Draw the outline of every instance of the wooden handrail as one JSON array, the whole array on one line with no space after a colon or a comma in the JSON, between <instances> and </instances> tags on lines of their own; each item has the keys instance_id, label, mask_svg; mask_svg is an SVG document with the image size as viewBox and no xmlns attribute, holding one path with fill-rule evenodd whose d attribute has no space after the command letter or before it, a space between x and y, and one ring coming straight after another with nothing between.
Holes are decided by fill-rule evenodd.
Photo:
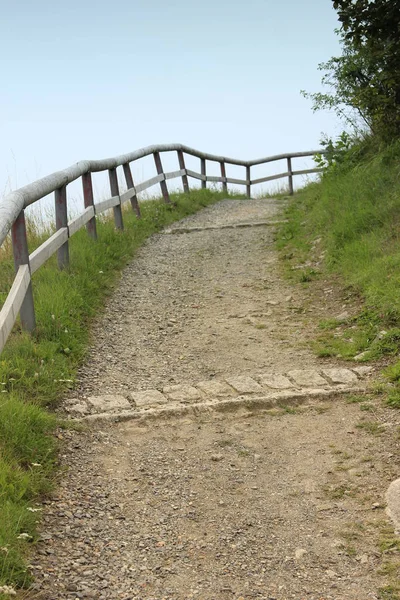
<instances>
[{"instance_id":1,"label":"wooden handrail","mask_svg":"<svg viewBox=\"0 0 400 600\"><path fill-rule=\"evenodd\" d=\"M289 192L293 194L293 176L321 172L320 168L292 171L292 159L311 156L325 152L320 150L283 154L247 161L205 153L181 144L165 144L149 146L117 157L100 160L81 161L72 166L42 178L7 195L0 200L0 246L11 231L16 275L14 282L0 313L0 353L4 346L19 312L21 316L21 326L31 332L36 326L32 289L31 276L38 269L57 251L59 269L67 267L69 262L68 239L84 226L93 240L97 239L96 215L112 208L116 227L123 231L122 204L130 199L132 208L140 219L140 209L136 195L154 185L159 184L165 203L170 202L167 180L181 178L184 191L189 193L188 177L201 181L201 187L205 188L208 182L222 183L222 190L227 191L228 184L245 185L247 197L251 195L251 185L286 177L289 183ZM51 193L55 193L56 221L56 232L29 256L24 212L26 208ZM84 211L71 221L67 222L67 185L82 177ZM157 175L139 184L133 182L130 163L150 155L154 158ZM111 196L98 203L94 202L91 173L108 170ZM274 162L281 160L287 160L287 172L251 180L251 166ZM176 152L180 169L165 174L160 155L165 152ZM226 164L237 165L245 168L245 180L227 177ZM186 168L184 153L200 159L200 173ZM116 169L122 165L128 190L120 194ZM207 175L206 161L219 163L221 176Z\"/></svg>"}]
</instances>

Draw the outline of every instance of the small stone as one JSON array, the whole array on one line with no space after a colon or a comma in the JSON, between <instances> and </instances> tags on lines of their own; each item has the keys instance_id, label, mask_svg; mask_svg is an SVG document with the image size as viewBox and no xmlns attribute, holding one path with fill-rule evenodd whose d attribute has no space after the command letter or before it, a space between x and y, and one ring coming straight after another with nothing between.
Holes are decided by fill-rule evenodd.
<instances>
[{"instance_id":1,"label":"small stone","mask_svg":"<svg viewBox=\"0 0 400 600\"><path fill-rule=\"evenodd\" d=\"M322 371L323 375L327 377L333 384L352 384L357 383L358 380L356 375L348 369L342 368L333 368L329 369L325 369Z\"/></svg>"},{"instance_id":2,"label":"small stone","mask_svg":"<svg viewBox=\"0 0 400 600\"><path fill-rule=\"evenodd\" d=\"M315 370L293 370L288 372L288 376L295 381L297 385L310 388L316 386L326 386L328 385L327 381L320 376Z\"/></svg>"},{"instance_id":3,"label":"small stone","mask_svg":"<svg viewBox=\"0 0 400 600\"><path fill-rule=\"evenodd\" d=\"M226 383L218 381L200 381L202 382L196 383L196 387L206 394L213 397L230 396L234 393L231 387L226 384Z\"/></svg>"},{"instance_id":4,"label":"small stone","mask_svg":"<svg viewBox=\"0 0 400 600\"><path fill-rule=\"evenodd\" d=\"M248 376L238 376L234 377L226 378L226 382L232 387L240 394L247 394L251 393L262 392L262 387L254 380Z\"/></svg>"},{"instance_id":5,"label":"small stone","mask_svg":"<svg viewBox=\"0 0 400 600\"><path fill-rule=\"evenodd\" d=\"M295 559L297 560L301 560L307 553L308 552L304 549L300 548L301 549L296 549L295 554Z\"/></svg>"},{"instance_id":6,"label":"small stone","mask_svg":"<svg viewBox=\"0 0 400 600\"><path fill-rule=\"evenodd\" d=\"M349 317L349 312L347 311L343 311L343 312L336 316L337 321L344 321L348 319Z\"/></svg>"},{"instance_id":7,"label":"small stone","mask_svg":"<svg viewBox=\"0 0 400 600\"><path fill-rule=\"evenodd\" d=\"M89 410L87 404L83 402L76 402L75 404L71 404L66 407L66 411L72 413L83 415L84 415L88 414Z\"/></svg>"},{"instance_id":8,"label":"small stone","mask_svg":"<svg viewBox=\"0 0 400 600\"><path fill-rule=\"evenodd\" d=\"M339 575L334 571L329 569L325 571L326 575L331 578L335 578Z\"/></svg>"},{"instance_id":9,"label":"small stone","mask_svg":"<svg viewBox=\"0 0 400 600\"><path fill-rule=\"evenodd\" d=\"M167 395L171 400L183 402L191 402L201 400L202 397L200 392L194 387L189 385L179 384L177 385L167 386L163 388L163 393Z\"/></svg>"},{"instance_id":10,"label":"small stone","mask_svg":"<svg viewBox=\"0 0 400 600\"><path fill-rule=\"evenodd\" d=\"M92 407L98 412L113 412L121 410L126 410L131 408L131 404L129 402L125 397L117 395L107 395L103 396L88 397L87 401L90 407Z\"/></svg>"},{"instance_id":11,"label":"small stone","mask_svg":"<svg viewBox=\"0 0 400 600\"><path fill-rule=\"evenodd\" d=\"M210 457L212 461L217 462L218 462L224 459L224 455L222 454L214 454Z\"/></svg>"},{"instance_id":12,"label":"small stone","mask_svg":"<svg viewBox=\"0 0 400 600\"><path fill-rule=\"evenodd\" d=\"M154 405L164 404L167 402L167 398L163 394L157 390L148 390L144 391L140 391L131 393L129 397L138 407L142 407Z\"/></svg>"},{"instance_id":13,"label":"small stone","mask_svg":"<svg viewBox=\"0 0 400 600\"><path fill-rule=\"evenodd\" d=\"M362 378L372 373L373 369L373 367L367 366L361 366L359 367L353 367L352 370L358 377Z\"/></svg>"},{"instance_id":14,"label":"small stone","mask_svg":"<svg viewBox=\"0 0 400 600\"><path fill-rule=\"evenodd\" d=\"M275 389L284 389L293 388L294 384L285 376L280 374L266 374L265 375L261 375L258 379L261 384L268 387Z\"/></svg>"},{"instance_id":15,"label":"small stone","mask_svg":"<svg viewBox=\"0 0 400 600\"><path fill-rule=\"evenodd\" d=\"M356 355L353 359L356 361L360 361L367 360L368 355L369 353L367 350Z\"/></svg>"}]
</instances>

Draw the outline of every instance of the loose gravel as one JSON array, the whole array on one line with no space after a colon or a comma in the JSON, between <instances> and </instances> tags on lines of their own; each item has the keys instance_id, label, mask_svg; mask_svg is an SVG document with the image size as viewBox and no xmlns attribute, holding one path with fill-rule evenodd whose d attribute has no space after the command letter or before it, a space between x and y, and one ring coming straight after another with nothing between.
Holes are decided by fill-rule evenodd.
<instances>
[{"instance_id":1,"label":"loose gravel","mask_svg":"<svg viewBox=\"0 0 400 600\"><path fill-rule=\"evenodd\" d=\"M34 600L71 600L91 598L102 600L376 600L385 577L377 571L382 559L377 546L382 525L387 526L383 496L397 469L394 460L399 443L394 433L399 424L375 403L366 412L338 397L326 401L311 399L304 406L282 405L267 411L241 406L233 413L205 413L115 424L97 424L84 431L60 431L63 473L57 492L43 505L42 534L31 564L36 581L28 596ZM344 310L329 290L318 298L282 280L274 247L274 227L266 226L214 229L209 227L279 220L281 207L277 200L225 201L175 225L172 229L192 228L209 229L178 234L166 232L152 237L129 266L94 329L92 349L79 378L78 395L124 394L133 390L162 390L167 385L213 381L266 371L279 372L337 366L316 360L306 345L325 310ZM366 414L381 423L375 434L357 426Z\"/></svg>"}]
</instances>

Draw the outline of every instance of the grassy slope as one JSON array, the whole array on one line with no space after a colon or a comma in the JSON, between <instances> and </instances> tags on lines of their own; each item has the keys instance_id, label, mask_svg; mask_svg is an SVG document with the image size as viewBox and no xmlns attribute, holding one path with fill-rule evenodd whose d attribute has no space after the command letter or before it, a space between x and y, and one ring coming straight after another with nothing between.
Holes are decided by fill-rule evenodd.
<instances>
[{"instance_id":1,"label":"grassy slope","mask_svg":"<svg viewBox=\"0 0 400 600\"><path fill-rule=\"evenodd\" d=\"M34 277L34 293L37 321L37 329L33 337L23 334L17 326L0 358L0 599L9 596L1 594L1 586L5 584L23 586L29 583L24 559L29 551L29 545L35 538L39 511L35 502L50 489L56 472L57 448L53 432L57 423L55 418L44 407L54 405L68 388L73 386L76 370L84 358L90 338L90 321L101 309L105 297L110 294L124 266L148 237L165 226L223 198L226 194L204 190L195 190L188 196L181 194L171 195L175 206L166 206L162 201L150 201L142 204L142 219L138 220L130 211L124 214L125 233L115 231L112 220L98 222L98 242L91 240L84 231L78 232L70 241L70 268L62 273L58 270L54 256ZM7 247L0 256L0 279L3 285L0 301L4 301L13 277L13 266ZM33 230L30 241L31 246L37 246L41 238Z\"/></svg>"},{"instance_id":2,"label":"grassy slope","mask_svg":"<svg viewBox=\"0 0 400 600\"><path fill-rule=\"evenodd\" d=\"M311 281L319 269L338 275L345 286L362 297L364 309L357 318L340 323L334 320L320 324L326 330L316 345L317 351L321 356L337 355L350 359L360 352L366 352L364 360L399 355L400 345L400 144L399 143L367 157L354 166L345 164L325 175L321 182L309 185L296 196L287 211L288 223L282 227L279 234L278 246L290 267L311 259L317 239L319 253L324 255L323 265L313 269L312 263L302 271L293 271L304 281ZM400 368L392 367L389 375L394 381L400 378Z\"/></svg>"}]
</instances>

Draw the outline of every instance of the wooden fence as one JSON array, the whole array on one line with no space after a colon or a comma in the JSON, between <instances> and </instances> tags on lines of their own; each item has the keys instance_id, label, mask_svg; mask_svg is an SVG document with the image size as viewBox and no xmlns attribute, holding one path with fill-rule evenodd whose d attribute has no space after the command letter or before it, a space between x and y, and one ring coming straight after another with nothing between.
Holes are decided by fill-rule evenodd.
<instances>
[{"instance_id":1,"label":"wooden fence","mask_svg":"<svg viewBox=\"0 0 400 600\"><path fill-rule=\"evenodd\" d=\"M68 239L85 225L89 235L95 240L97 236L96 227L96 216L112 208L116 228L123 230L122 205L129 201L139 219L140 211L137 194L159 183L164 201L170 203L167 180L181 178L184 191L189 192L189 178L200 180L202 188L206 188L207 182L221 183L223 191L227 192L229 184L245 186L247 198L251 196L251 186L282 178L288 178L289 193L293 195L293 176L320 172L318 168L294 171L292 167L292 159L313 156L321 150L271 156L250 161L245 161L204 153L180 144L150 146L118 157L96 161L82 161L64 170L54 173L5 196L0 202L0 246L11 231L16 278L0 313L0 353L2 350L20 312L22 329L32 332L35 328L35 314L32 290L32 275L57 251L59 269L67 267L69 263ZM25 208L51 193L55 194L55 210L56 232L39 247L29 255L25 220ZM68 221L67 185L80 178L82 179L84 211L74 219ZM153 156L157 175L141 183L134 183L130 164L149 155ZM111 196L95 204L91 173L108 171ZM288 169L284 172L251 180L251 167L286 159ZM180 170L164 173L161 157L163 152L176 152ZM226 164L245 167L245 179L237 179L226 177ZM200 173L187 169L185 165L185 154L200 158ZM221 176L207 175L207 161L213 161L219 164ZM127 191L120 193L117 170L118 166L123 168Z\"/></svg>"}]
</instances>

